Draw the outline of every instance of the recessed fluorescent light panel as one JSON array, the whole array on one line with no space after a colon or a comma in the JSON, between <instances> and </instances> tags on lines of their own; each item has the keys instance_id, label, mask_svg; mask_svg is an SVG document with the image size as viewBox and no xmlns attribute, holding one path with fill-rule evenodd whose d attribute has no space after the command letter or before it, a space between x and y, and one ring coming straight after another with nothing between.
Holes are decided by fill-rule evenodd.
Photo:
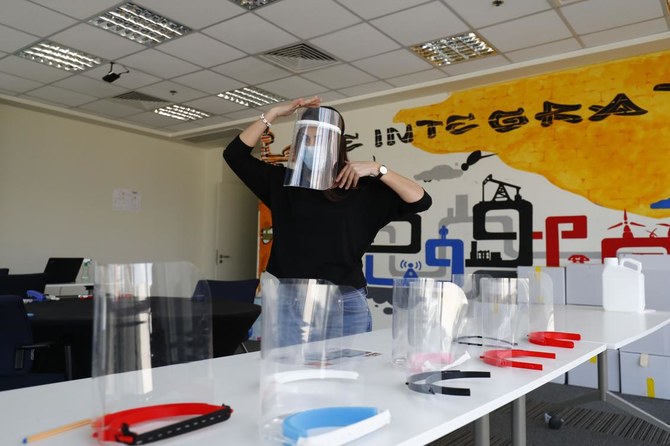
<instances>
[{"instance_id":1,"label":"recessed fluorescent light panel","mask_svg":"<svg viewBox=\"0 0 670 446\"><path fill-rule=\"evenodd\" d=\"M148 46L154 45L175 38L180 37L192 31L185 26L172 21L153 12L138 6L132 3L125 3L90 20L89 23L138 43Z\"/></svg>"},{"instance_id":2,"label":"recessed fluorescent light panel","mask_svg":"<svg viewBox=\"0 0 670 446\"><path fill-rule=\"evenodd\" d=\"M259 107L263 106L287 101L287 98L282 97L254 87L246 87L221 93L220 92L217 96L232 102L238 104L248 107Z\"/></svg>"},{"instance_id":3,"label":"recessed fluorescent light panel","mask_svg":"<svg viewBox=\"0 0 670 446\"><path fill-rule=\"evenodd\" d=\"M278 0L231 0L232 2L241 6L249 10L251 10L274 2Z\"/></svg>"},{"instance_id":4,"label":"recessed fluorescent light panel","mask_svg":"<svg viewBox=\"0 0 670 446\"><path fill-rule=\"evenodd\" d=\"M495 50L482 38L474 33L466 33L464 34L438 39L410 47L410 49L432 64L439 67L451 64L470 60L496 54Z\"/></svg>"},{"instance_id":5,"label":"recessed fluorescent light panel","mask_svg":"<svg viewBox=\"0 0 670 446\"><path fill-rule=\"evenodd\" d=\"M44 40L29 48L19 51L17 55L24 58L67 71L84 71L101 64L102 60L99 58L77 50L72 49L56 43Z\"/></svg>"},{"instance_id":6,"label":"recessed fluorescent light panel","mask_svg":"<svg viewBox=\"0 0 670 446\"><path fill-rule=\"evenodd\" d=\"M164 116L183 121L193 121L205 118L210 117L210 114L192 108L179 105L169 105L171 106L162 107L154 110L154 113Z\"/></svg>"}]
</instances>

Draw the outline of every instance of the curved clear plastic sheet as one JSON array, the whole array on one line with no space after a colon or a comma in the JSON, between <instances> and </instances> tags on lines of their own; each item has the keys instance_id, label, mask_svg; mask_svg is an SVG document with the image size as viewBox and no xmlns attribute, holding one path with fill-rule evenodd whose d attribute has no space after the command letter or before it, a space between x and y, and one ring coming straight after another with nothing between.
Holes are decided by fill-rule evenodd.
<instances>
[{"instance_id":1,"label":"curved clear plastic sheet","mask_svg":"<svg viewBox=\"0 0 670 446\"><path fill-rule=\"evenodd\" d=\"M346 287L340 287L326 281L310 279L279 279L265 272L261 277L261 291L263 306L263 321L261 347L260 395L261 405L260 437L267 444L296 444L296 440L282 435L282 429L288 417L315 409L348 406L367 406L360 398L362 385L356 371L358 361L353 344L355 337L343 337L343 319L342 294L353 289Z\"/></svg>"},{"instance_id":2,"label":"curved clear plastic sheet","mask_svg":"<svg viewBox=\"0 0 670 446\"><path fill-rule=\"evenodd\" d=\"M533 271L519 278L527 281L528 299L528 317L523 319L522 322L527 321L528 327L521 327L522 334L526 335L531 332L540 331L555 331L554 308L554 290L553 281L550 275L538 269L534 269Z\"/></svg>"},{"instance_id":3,"label":"curved clear plastic sheet","mask_svg":"<svg viewBox=\"0 0 670 446\"><path fill-rule=\"evenodd\" d=\"M299 110L296 116L292 142L284 181L284 185L322 190L330 189L333 185L338 171L338 160L340 144L343 137L343 120L339 113L332 109L324 107L307 107Z\"/></svg>"},{"instance_id":4,"label":"curved clear plastic sheet","mask_svg":"<svg viewBox=\"0 0 670 446\"><path fill-rule=\"evenodd\" d=\"M392 298L393 311L392 316L392 361L395 365L404 366L407 360L408 344L408 321L409 313L408 309L409 303L409 299L410 283L417 280L416 278L403 278L401 279L394 279L393 283Z\"/></svg>"},{"instance_id":5,"label":"curved clear plastic sheet","mask_svg":"<svg viewBox=\"0 0 670 446\"><path fill-rule=\"evenodd\" d=\"M463 288L468 300L468 309L463 328L457 339L460 344L477 347L512 349L517 345L519 340L528 334L528 324L529 284L527 279L522 279L502 277L493 277L489 274L474 274L453 275L452 280Z\"/></svg>"},{"instance_id":6,"label":"curved clear plastic sheet","mask_svg":"<svg viewBox=\"0 0 670 446\"><path fill-rule=\"evenodd\" d=\"M420 278L409 282L408 315L408 347L406 368L408 376L422 372L443 370L456 365L469 358L465 347L455 342L460 331L468 303L467 297L461 287L451 282L442 281L426 278Z\"/></svg>"},{"instance_id":7,"label":"curved clear plastic sheet","mask_svg":"<svg viewBox=\"0 0 670 446\"><path fill-rule=\"evenodd\" d=\"M221 403L212 400L214 381L210 363L200 361L212 358L212 325L211 302L208 289L200 284L198 293L194 295L198 283L203 277L194 265L184 262L99 265L95 265L93 380L98 403L94 411L94 419L130 409L182 402ZM176 365L180 369L165 373L161 366ZM105 429L104 424L98 423L99 433Z\"/></svg>"}]
</instances>

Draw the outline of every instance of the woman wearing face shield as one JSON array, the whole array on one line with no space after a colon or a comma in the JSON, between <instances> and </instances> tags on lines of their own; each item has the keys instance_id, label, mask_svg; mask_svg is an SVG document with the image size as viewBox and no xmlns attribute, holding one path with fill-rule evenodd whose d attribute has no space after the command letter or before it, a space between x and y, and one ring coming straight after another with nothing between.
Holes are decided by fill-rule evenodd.
<instances>
[{"instance_id":1,"label":"woman wearing face shield","mask_svg":"<svg viewBox=\"0 0 670 446\"><path fill-rule=\"evenodd\" d=\"M428 209L432 203L431 198L419 184L374 161L349 161L346 152L344 119L335 109L320 106L320 99L315 97L310 99L297 99L274 107L262 115L231 142L224 151L223 157L231 168L251 190L271 210L273 230L273 243L266 271L281 279L322 279L355 289L343 297L345 335L370 331L372 323L366 297L367 285L363 272L362 257L374 240L378 231L393 220ZM279 118L294 114L298 114L287 166L268 164L252 156L251 151L265 131Z\"/></svg>"}]
</instances>

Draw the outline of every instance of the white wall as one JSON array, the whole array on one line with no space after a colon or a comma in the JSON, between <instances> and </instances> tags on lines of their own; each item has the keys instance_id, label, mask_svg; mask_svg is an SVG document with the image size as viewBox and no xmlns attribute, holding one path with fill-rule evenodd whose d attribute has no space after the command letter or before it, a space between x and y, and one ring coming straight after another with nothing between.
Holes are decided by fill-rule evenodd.
<instances>
[{"instance_id":1,"label":"white wall","mask_svg":"<svg viewBox=\"0 0 670 446\"><path fill-rule=\"evenodd\" d=\"M200 148L183 143L129 132L0 103L0 266L9 267L11 273L41 272L49 256L82 256L105 262L127 262L185 260L194 263L209 277L213 273L216 190L223 177L221 150ZM128 189L141 193L141 208L138 212L112 210L112 196L114 189Z\"/></svg>"}]
</instances>

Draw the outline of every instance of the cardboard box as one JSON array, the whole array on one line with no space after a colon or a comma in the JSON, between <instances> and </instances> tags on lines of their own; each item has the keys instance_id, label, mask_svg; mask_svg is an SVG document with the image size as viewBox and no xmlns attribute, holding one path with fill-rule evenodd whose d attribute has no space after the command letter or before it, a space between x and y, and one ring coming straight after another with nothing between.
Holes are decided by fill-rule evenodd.
<instances>
[{"instance_id":1,"label":"cardboard box","mask_svg":"<svg viewBox=\"0 0 670 446\"><path fill-rule=\"evenodd\" d=\"M621 366L621 390L624 394L644 396L653 398L670 399L670 357L666 356L650 355L635 353L621 352L620 356Z\"/></svg>"},{"instance_id":2,"label":"cardboard box","mask_svg":"<svg viewBox=\"0 0 670 446\"><path fill-rule=\"evenodd\" d=\"M622 352L643 353L662 356L670 356L670 325L667 325L659 330L658 330L639 340L625 346L620 349Z\"/></svg>"},{"instance_id":3,"label":"cardboard box","mask_svg":"<svg viewBox=\"0 0 670 446\"><path fill-rule=\"evenodd\" d=\"M597 356L595 356L588 361L571 370L567 374L567 384L591 388L598 388L597 360ZM607 358L608 374L608 387L609 391L620 392L619 358L619 350L606 350Z\"/></svg>"}]
</instances>

